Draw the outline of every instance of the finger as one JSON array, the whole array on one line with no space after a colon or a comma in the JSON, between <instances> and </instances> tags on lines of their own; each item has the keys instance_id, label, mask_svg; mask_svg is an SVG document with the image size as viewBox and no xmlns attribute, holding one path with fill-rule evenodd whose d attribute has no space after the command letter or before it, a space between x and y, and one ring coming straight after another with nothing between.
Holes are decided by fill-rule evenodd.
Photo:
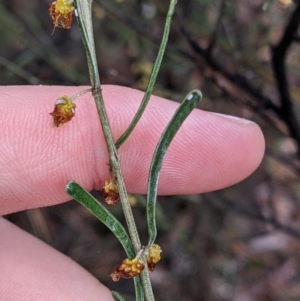
<instances>
[{"instance_id":1,"label":"finger","mask_svg":"<svg viewBox=\"0 0 300 301\"><path fill-rule=\"evenodd\" d=\"M113 299L108 289L105 287L96 279L76 263L32 236L18 228L2 218L0 218L0 231L1 235L0 242L0 269L1 273L0 286L0 300L37 301L43 300L44 301L71 301L112 301Z\"/></svg>"},{"instance_id":2,"label":"finger","mask_svg":"<svg viewBox=\"0 0 300 301\"><path fill-rule=\"evenodd\" d=\"M73 95L85 87L1 87L0 114L1 141L0 146L0 164L1 168L0 181L1 190L0 203L0 213L6 213L24 209L55 204L70 199L63 189L70 179L80 182L86 189L100 188L108 177L108 156L93 99L89 93L77 100L76 114L72 121L59 128L52 128L52 120L49 114L53 109L55 98L64 95ZM160 178L159 194L178 194L199 193L222 188L233 184L243 179L253 172L260 162L264 151L264 138L258 126L242 119L233 119L200 110L194 110L177 134L172 143L164 161ZM121 163L128 191L134 193L145 193L149 167L154 149L163 130L179 104L153 96L139 124L130 137L120 149ZM143 93L132 89L114 86L103 86L103 93L115 140L121 135L130 122L140 103Z\"/></svg>"}]
</instances>

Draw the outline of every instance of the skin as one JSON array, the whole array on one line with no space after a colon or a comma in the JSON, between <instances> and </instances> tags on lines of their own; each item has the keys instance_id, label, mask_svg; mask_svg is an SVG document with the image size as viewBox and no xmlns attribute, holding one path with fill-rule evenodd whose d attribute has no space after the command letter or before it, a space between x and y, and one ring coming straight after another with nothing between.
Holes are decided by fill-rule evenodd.
<instances>
[{"instance_id":1,"label":"skin","mask_svg":"<svg viewBox=\"0 0 300 301\"><path fill-rule=\"evenodd\" d=\"M0 179L0 214L4 215L12 212L52 205L70 200L64 189L66 183L71 179L77 181L88 190L101 188L108 175L107 163L108 159L104 140L93 100L91 94L85 94L76 100L76 114L72 121L59 128L52 128L53 122L49 113L53 111L54 102L59 96L75 94L87 87L58 87L36 86L14 87L0 87L0 164L1 168ZM198 110L194 110L185 122L172 143L163 163L159 185L159 194L196 194L220 189L234 184L244 179L254 171L261 161L264 153L264 139L260 128L252 122ZM11 301L54 301L106 301L113 300L108 290L76 263L0 217L0 300ZM176 103L153 96L138 126L130 137L120 149L121 164L128 192L135 193L146 193L147 176L152 154L161 133L177 107ZM142 92L132 89L115 86L103 86L103 92L115 140L120 136L132 118L142 98Z\"/></svg>"}]
</instances>

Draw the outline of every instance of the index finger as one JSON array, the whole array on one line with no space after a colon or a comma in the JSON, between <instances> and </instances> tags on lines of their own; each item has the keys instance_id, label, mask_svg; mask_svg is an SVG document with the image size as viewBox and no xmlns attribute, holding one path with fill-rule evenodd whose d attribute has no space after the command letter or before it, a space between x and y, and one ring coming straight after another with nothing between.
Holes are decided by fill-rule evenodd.
<instances>
[{"instance_id":1,"label":"index finger","mask_svg":"<svg viewBox=\"0 0 300 301\"><path fill-rule=\"evenodd\" d=\"M77 105L75 117L68 123L59 128L53 128L50 113L53 109L55 99L63 95L72 95L87 87L28 86L20 87L0 87L0 112L1 116L0 123L0 164L1 168L0 179L1 194L0 199L0 213L4 214L30 208L52 205L70 200L64 189L67 182L72 179L78 182L88 190L101 188L104 181L108 179L108 155L93 98L90 94L86 94L76 101ZM175 137L166 156L161 173L159 187L159 194L191 194L220 189L238 182L252 173L261 161L264 150L264 141L262 133L257 125L242 119L229 118L200 110L194 110ZM145 194L149 167L155 147L162 132L178 105L159 97L153 96L139 124L130 137L120 149L121 164L128 192ZM118 138L128 126L142 99L143 93L133 89L115 86L103 86L103 92L114 137Z\"/></svg>"}]
</instances>

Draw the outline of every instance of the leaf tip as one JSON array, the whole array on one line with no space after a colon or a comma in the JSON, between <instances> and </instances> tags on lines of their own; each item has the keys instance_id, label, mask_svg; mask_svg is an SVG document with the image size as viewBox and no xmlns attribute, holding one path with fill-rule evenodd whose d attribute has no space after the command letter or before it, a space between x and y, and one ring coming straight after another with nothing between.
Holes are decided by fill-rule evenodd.
<instances>
[{"instance_id":1,"label":"leaf tip","mask_svg":"<svg viewBox=\"0 0 300 301\"><path fill-rule=\"evenodd\" d=\"M69 194L71 192L72 188L72 187L75 182L71 180L71 181L68 182L65 187L65 191Z\"/></svg>"},{"instance_id":2,"label":"leaf tip","mask_svg":"<svg viewBox=\"0 0 300 301\"><path fill-rule=\"evenodd\" d=\"M197 89L196 89L192 91L187 95L186 99L190 101L194 100L199 101L203 98L203 95L201 91Z\"/></svg>"}]
</instances>

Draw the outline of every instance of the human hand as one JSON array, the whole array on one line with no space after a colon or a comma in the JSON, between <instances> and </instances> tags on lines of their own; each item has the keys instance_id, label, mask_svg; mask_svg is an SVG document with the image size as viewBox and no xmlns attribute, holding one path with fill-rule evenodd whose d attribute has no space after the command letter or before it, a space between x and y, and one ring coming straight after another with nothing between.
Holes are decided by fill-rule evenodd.
<instances>
[{"instance_id":1,"label":"human hand","mask_svg":"<svg viewBox=\"0 0 300 301\"><path fill-rule=\"evenodd\" d=\"M91 95L86 94L76 100L77 105L76 114L72 121L59 128L53 128L50 113L53 109L55 100L62 95L72 95L80 91L83 87L10 86L0 88L0 170L0 215L27 209L53 205L69 200L69 196L65 193L65 185L71 179L76 181L88 190L100 188L108 177L108 157L94 102ZM242 119L230 118L194 109L175 137L166 155L162 168L159 185L159 194L195 194L223 188L235 184L250 175L261 161L264 151L264 141L262 133L257 125ZM109 291L86 271L70 259L0 217L0 300L19 301L54 301L86 301L104 301L113 300ZM120 147L120 157L128 193L145 193L150 162L159 137L178 105L172 102L153 96L140 122L128 140ZM113 86L103 86L103 92L115 140L121 135L131 120L142 98L143 93L132 89Z\"/></svg>"}]
</instances>

